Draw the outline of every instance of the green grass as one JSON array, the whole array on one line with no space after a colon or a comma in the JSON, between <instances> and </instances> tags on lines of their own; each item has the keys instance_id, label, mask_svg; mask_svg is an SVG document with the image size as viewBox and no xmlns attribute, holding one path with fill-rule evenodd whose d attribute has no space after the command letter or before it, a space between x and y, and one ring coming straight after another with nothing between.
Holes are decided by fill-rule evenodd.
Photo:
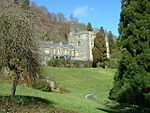
<instances>
[{"instance_id":1,"label":"green grass","mask_svg":"<svg viewBox=\"0 0 150 113\"><path fill-rule=\"evenodd\" d=\"M16 94L19 95L31 96L38 97L45 99L46 99L52 103L50 104L56 107L61 108L62 108L83 113L117 113L117 111L114 111L102 105L96 104L93 102L85 98L85 95L91 93L105 92L109 91L112 86L113 79L114 73L115 75L115 70L107 69L96 69L90 68L56 68L42 67L40 73L44 76L52 76L58 83L59 87L65 88L66 89L70 91L70 93L60 94L58 93L44 92L23 86L19 86L18 85ZM0 96L6 96L10 95L11 88L11 84L1 82L0 85ZM104 100L103 99L107 98L107 94L103 93L105 94L97 98L100 100Z\"/></svg>"}]
</instances>

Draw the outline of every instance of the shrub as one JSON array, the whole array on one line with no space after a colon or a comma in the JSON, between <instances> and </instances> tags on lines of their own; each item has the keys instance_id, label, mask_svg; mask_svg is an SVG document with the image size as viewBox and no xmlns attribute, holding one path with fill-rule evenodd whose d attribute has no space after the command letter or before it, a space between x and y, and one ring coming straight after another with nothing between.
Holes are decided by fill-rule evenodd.
<instances>
[{"instance_id":1,"label":"shrub","mask_svg":"<svg viewBox=\"0 0 150 113\"><path fill-rule=\"evenodd\" d=\"M52 90L51 89L50 84L45 81L40 80L36 80L31 83L31 87L39 90L48 92Z\"/></svg>"},{"instance_id":2,"label":"shrub","mask_svg":"<svg viewBox=\"0 0 150 113\"><path fill-rule=\"evenodd\" d=\"M118 65L118 60L114 58L111 58L106 61L105 62L105 66L107 66L109 68L113 69L117 69Z\"/></svg>"},{"instance_id":3,"label":"shrub","mask_svg":"<svg viewBox=\"0 0 150 113\"><path fill-rule=\"evenodd\" d=\"M58 59L52 59L48 62L48 66L53 67L62 67L75 68L81 68L85 67L89 68L92 67L92 62L91 61L87 61L73 60L72 60Z\"/></svg>"},{"instance_id":4,"label":"shrub","mask_svg":"<svg viewBox=\"0 0 150 113\"><path fill-rule=\"evenodd\" d=\"M117 49L112 49L112 53L111 51L112 55L111 53L111 58L105 61L105 66L107 66L109 68L116 69L118 67L120 59L121 59L122 54L120 53L122 53L121 50Z\"/></svg>"}]
</instances>

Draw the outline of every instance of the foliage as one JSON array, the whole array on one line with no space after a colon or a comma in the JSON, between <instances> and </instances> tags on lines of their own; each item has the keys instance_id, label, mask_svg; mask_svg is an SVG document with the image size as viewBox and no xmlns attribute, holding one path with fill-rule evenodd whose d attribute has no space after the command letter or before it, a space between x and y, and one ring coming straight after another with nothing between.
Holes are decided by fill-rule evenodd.
<instances>
[{"instance_id":1,"label":"foliage","mask_svg":"<svg viewBox=\"0 0 150 113\"><path fill-rule=\"evenodd\" d=\"M39 18L39 21L37 22L36 23L37 26L41 26L40 27L38 30L38 38L44 39L47 40L56 42L60 42L60 41L64 43L67 43L67 40L66 35L69 33L70 29L70 24L64 15L65 14L60 13L54 14L56 13L49 13L47 9L43 6L38 6L35 4L31 4L30 9L31 9L33 14L36 15L37 18Z\"/></svg>"},{"instance_id":2,"label":"foliage","mask_svg":"<svg viewBox=\"0 0 150 113\"><path fill-rule=\"evenodd\" d=\"M115 49L112 50L111 58L106 61L105 60L105 65L108 67L106 68L117 69L118 65L119 67L119 62L121 58L122 54L121 55L121 50Z\"/></svg>"},{"instance_id":3,"label":"foliage","mask_svg":"<svg viewBox=\"0 0 150 113\"><path fill-rule=\"evenodd\" d=\"M11 1L1 1L0 6L0 43L1 41L0 48L0 58L2 63L2 67L7 67L12 71L14 71L16 75L14 79L13 86L14 90L13 88L12 96L14 96L17 84L21 74L24 71L28 71L30 74L31 75L36 72L38 64L37 59L37 55L35 54L36 48L36 42L35 44L36 37L36 33L37 33L33 23L33 15L32 15L24 9L23 10L22 5L18 4L14 4L13 0L9 0ZM30 19L29 17L30 15Z\"/></svg>"},{"instance_id":4,"label":"foliage","mask_svg":"<svg viewBox=\"0 0 150 113\"><path fill-rule=\"evenodd\" d=\"M122 9L120 22L119 26L119 30L121 38L121 43L124 51L123 52L122 57L120 61L118 71L114 79L114 85L111 91L110 92L110 99L116 100L117 101L126 103L135 104L145 107L150 107L150 100L148 99L150 92L150 90L146 91L146 89L150 89L150 40L149 36L150 32L150 19L149 21L150 13L150 2L147 0L137 0L139 1L132 0L128 1L122 0Z\"/></svg>"},{"instance_id":5,"label":"foliage","mask_svg":"<svg viewBox=\"0 0 150 113\"><path fill-rule=\"evenodd\" d=\"M48 62L48 66L53 67L65 67L74 68L78 68L81 67L79 68L84 67L91 67L91 63L92 65L91 61L86 61L72 60L58 59L52 59Z\"/></svg>"},{"instance_id":6,"label":"foliage","mask_svg":"<svg viewBox=\"0 0 150 113\"><path fill-rule=\"evenodd\" d=\"M22 3L22 8L26 10L27 9L28 9L30 4L30 0L23 0Z\"/></svg>"},{"instance_id":7,"label":"foliage","mask_svg":"<svg viewBox=\"0 0 150 113\"><path fill-rule=\"evenodd\" d=\"M105 66L104 63L107 59L106 52L106 46L105 41L104 37L105 39L104 33L100 32L99 31L96 35L96 38L94 40L94 46L92 50L93 58L93 67L96 67L98 62L102 65L100 66L103 67Z\"/></svg>"},{"instance_id":8,"label":"foliage","mask_svg":"<svg viewBox=\"0 0 150 113\"><path fill-rule=\"evenodd\" d=\"M40 21L38 21L37 25L41 25L40 26L38 37L42 39L55 42L59 42L66 43L68 42L67 38L67 34L71 33L69 32L71 31L86 30L86 26L87 25L78 23L78 19L76 18L72 15L71 14L69 19L67 19L63 13L58 13L48 12L47 8L43 6L39 6L34 3L34 4L32 3L30 7L30 9L34 11L37 15L38 13L38 17Z\"/></svg>"},{"instance_id":9,"label":"foliage","mask_svg":"<svg viewBox=\"0 0 150 113\"><path fill-rule=\"evenodd\" d=\"M93 31L93 29L91 24L90 21L87 25L87 31Z\"/></svg>"},{"instance_id":10,"label":"foliage","mask_svg":"<svg viewBox=\"0 0 150 113\"><path fill-rule=\"evenodd\" d=\"M51 89L50 84L45 81L40 80L36 80L32 82L31 85L32 88L37 89L39 90L48 92L52 90Z\"/></svg>"}]
</instances>

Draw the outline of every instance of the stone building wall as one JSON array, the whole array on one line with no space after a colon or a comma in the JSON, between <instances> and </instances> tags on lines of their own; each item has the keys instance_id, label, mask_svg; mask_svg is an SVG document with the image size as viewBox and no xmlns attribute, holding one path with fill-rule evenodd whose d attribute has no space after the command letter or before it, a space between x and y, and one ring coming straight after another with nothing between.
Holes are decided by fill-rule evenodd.
<instances>
[{"instance_id":1,"label":"stone building wall","mask_svg":"<svg viewBox=\"0 0 150 113\"><path fill-rule=\"evenodd\" d=\"M77 50L71 45L67 44L62 44L61 42L59 43L55 43L47 41L39 41L39 49L38 53L40 56L40 64L45 65L47 65L47 62L53 58L57 58L70 59L74 59L77 54Z\"/></svg>"},{"instance_id":2,"label":"stone building wall","mask_svg":"<svg viewBox=\"0 0 150 113\"><path fill-rule=\"evenodd\" d=\"M77 57L76 55L75 58L77 60L85 60L83 61L87 60L91 60L91 61L93 60L92 49L94 45L94 39L96 36L97 35L93 32L85 31L80 31L78 32L72 32L69 34L68 35L68 43L72 45L77 49L78 53Z\"/></svg>"},{"instance_id":3,"label":"stone building wall","mask_svg":"<svg viewBox=\"0 0 150 113\"><path fill-rule=\"evenodd\" d=\"M85 61L89 60L91 61L93 60L92 49L94 46L94 40L96 36L96 33L87 31L81 31L77 32L70 32L70 34L68 34L68 44L64 44L60 42L61 43L54 43L51 41L39 41L39 52L38 52L41 58L41 61L40 61L42 65L47 65L47 63L50 59L55 58L61 58L65 59L80 60Z\"/></svg>"}]
</instances>

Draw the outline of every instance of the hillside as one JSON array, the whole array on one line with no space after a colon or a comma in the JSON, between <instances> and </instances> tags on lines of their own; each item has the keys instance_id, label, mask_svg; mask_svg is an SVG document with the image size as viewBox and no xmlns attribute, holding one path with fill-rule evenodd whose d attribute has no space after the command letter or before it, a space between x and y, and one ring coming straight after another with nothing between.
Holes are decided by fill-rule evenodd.
<instances>
[{"instance_id":1,"label":"hillside","mask_svg":"<svg viewBox=\"0 0 150 113\"><path fill-rule=\"evenodd\" d=\"M68 91L68 92L61 94L62 93L47 92L43 92L39 90L33 89L23 85L19 85L17 88L17 92L16 94L18 98L22 96L26 97L27 100L23 100L26 98L24 98L18 101L20 102L24 102L22 101L30 102L39 101L37 102L42 104L40 106L35 104L35 106L31 107L31 106L33 106L29 104L26 106L19 106L19 108L27 112L29 110L29 113L33 113L28 108L30 108L30 106L35 113L37 110L41 113L45 112L46 113L76 113L74 112L83 113L134 113L149 113L144 111L149 109L145 109L138 107L133 106L118 104L120 103L112 102L109 103L105 100L107 100L109 91L112 86L113 78L116 71L116 70L109 69L87 68L58 68L42 67L40 71L41 75L45 76L46 77L51 77L57 81L59 89L60 88L62 88ZM12 85L13 84L0 81L0 99L10 95ZM93 97L96 99L96 102L89 100L84 97L88 94L98 94ZM2 110L1 106L4 106L0 104L0 111ZM45 103L51 106L45 106L45 104L43 103Z\"/></svg>"},{"instance_id":2,"label":"hillside","mask_svg":"<svg viewBox=\"0 0 150 113\"><path fill-rule=\"evenodd\" d=\"M50 76L54 78L58 83L58 85L60 88L64 88L69 91L69 93L61 94L58 93L44 92L23 86L18 86L17 89L17 95L23 95L37 97L45 99L50 101L53 103L52 105L59 108L62 108L74 111L81 113L97 113L101 112L102 113L106 113L103 111L98 110L98 108L109 109L104 106L96 104L89 100L85 98L85 95L89 94L89 93L106 92L112 87L112 83L113 77L115 70L94 69L90 68L83 69L77 68L55 68L43 67L41 70L41 74L45 76ZM10 95L11 85L10 83L0 83L0 96L9 95ZM101 99L102 100L106 98L107 98L107 93L104 93L104 94Z\"/></svg>"}]
</instances>

